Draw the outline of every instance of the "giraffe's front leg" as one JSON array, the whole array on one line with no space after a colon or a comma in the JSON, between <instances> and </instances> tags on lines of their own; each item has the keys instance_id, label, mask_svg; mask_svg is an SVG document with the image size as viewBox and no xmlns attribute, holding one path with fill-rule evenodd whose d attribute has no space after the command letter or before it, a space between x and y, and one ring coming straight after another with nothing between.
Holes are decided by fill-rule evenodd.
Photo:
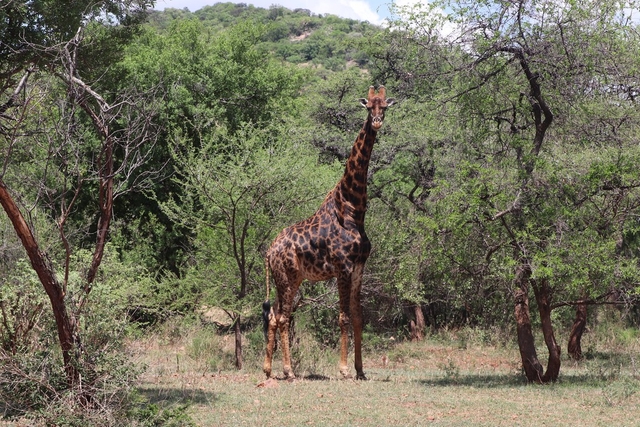
<instances>
[{"instance_id":1,"label":"giraffe's front leg","mask_svg":"<svg viewBox=\"0 0 640 427\"><path fill-rule=\"evenodd\" d=\"M269 316L268 328L267 337L267 343L266 354L263 366L263 372L266 374L267 378L270 378L272 370L272 360L275 344L277 324L276 318L272 307Z\"/></svg>"},{"instance_id":2,"label":"giraffe's front leg","mask_svg":"<svg viewBox=\"0 0 640 427\"><path fill-rule=\"evenodd\" d=\"M341 333L340 348L340 361L339 368L340 372L344 378L350 378L349 369L347 363L348 353L350 318L349 320L350 298L350 277L338 277L338 287L340 303L339 325Z\"/></svg>"},{"instance_id":3,"label":"giraffe's front leg","mask_svg":"<svg viewBox=\"0 0 640 427\"><path fill-rule=\"evenodd\" d=\"M339 323L341 331L340 362L339 366L339 370L343 377L344 378L351 378L347 362L348 356L349 332L349 327L350 323L348 314L342 311L341 311L339 315Z\"/></svg>"}]
</instances>

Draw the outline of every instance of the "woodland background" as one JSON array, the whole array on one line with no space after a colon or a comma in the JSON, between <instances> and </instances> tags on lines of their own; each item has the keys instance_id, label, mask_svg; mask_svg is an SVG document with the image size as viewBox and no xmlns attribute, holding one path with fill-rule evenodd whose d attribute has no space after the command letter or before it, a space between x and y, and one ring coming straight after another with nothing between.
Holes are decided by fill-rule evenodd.
<instances>
[{"instance_id":1,"label":"woodland background","mask_svg":"<svg viewBox=\"0 0 640 427\"><path fill-rule=\"evenodd\" d=\"M579 341L584 330L608 319L637 338L640 280L640 108L640 40L637 3L630 1L440 1L409 9L396 8L388 27L275 6L265 10L244 4L218 3L195 12L173 9L155 12L145 0L75 1L63 8L49 0L4 0L0 6L0 200L5 211L0 217L0 359L0 407L6 417L39 414L53 401L70 401L87 411L115 404L136 407L129 397L139 368L127 362L126 341L176 319L191 324L214 324L219 334L233 334L236 345L231 363L242 370L245 348L262 349L261 303L264 298L264 252L279 230L312 214L340 178L352 144L366 114L358 102L370 85L384 85L398 103L389 109L372 155L366 230L374 246L364 277L365 343L371 350L390 336L418 340L430 332L467 327L510 336L521 357L524 378L533 383L556 382L565 352L575 359L585 357ZM334 349L338 339L337 292L333 281L302 285L295 326L313 335L320 346ZM537 357L536 340L544 342L546 364ZM570 330L568 343L557 341L556 330Z\"/></svg>"}]
</instances>

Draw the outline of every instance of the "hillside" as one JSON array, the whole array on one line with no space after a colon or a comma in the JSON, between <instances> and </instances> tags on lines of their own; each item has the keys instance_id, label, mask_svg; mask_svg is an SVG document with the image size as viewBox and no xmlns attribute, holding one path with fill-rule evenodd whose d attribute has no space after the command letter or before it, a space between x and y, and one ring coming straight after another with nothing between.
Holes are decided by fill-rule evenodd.
<instances>
[{"instance_id":1,"label":"hillside","mask_svg":"<svg viewBox=\"0 0 640 427\"><path fill-rule=\"evenodd\" d=\"M267 9L241 3L226 2L204 7L194 12L170 8L163 11L152 11L149 21L151 25L161 31L166 31L176 20L196 19L204 23L206 28L213 34L242 22L252 21L265 27L265 33L260 48L271 52L274 56L290 63L299 64L306 63L336 71L346 68L348 64L354 64L365 68L369 62L369 58L360 47L360 43L363 39L382 33L383 29L373 24L326 14L315 14L307 9L297 9L291 10L281 6L273 6Z\"/></svg>"}]
</instances>

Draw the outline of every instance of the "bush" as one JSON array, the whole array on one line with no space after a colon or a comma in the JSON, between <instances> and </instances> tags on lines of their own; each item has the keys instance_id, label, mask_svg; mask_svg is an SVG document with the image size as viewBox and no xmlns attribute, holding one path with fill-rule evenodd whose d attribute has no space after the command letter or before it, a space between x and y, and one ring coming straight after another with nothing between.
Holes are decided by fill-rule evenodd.
<instances>
[{"instance_id":1,"label":"bush","mask_svg":"<svg viewBox=\"0 0 640 427\"><path fill-rule=\"evenodd\" d=\"M3 309L2 342L0 349L0 410L4 417L21 417L29 420L29 425L84 426L189 425L181 411L159 412L145 406L149 405L136 394L135 386L143 368L135 364L123 341L131 329L128 310L141 283L149 281L146 272L135 265L120 262L115 252L107 250L103 259L103 264L92 291L80 314L74 299L83 294L84 278L81 267L88 265L92 255L89 251L76 251L72 259L68 288L68 310L76 317L82 345L78 369L80 379L74 386L69 385L63 364L56 327L43 289L26 264L17 263L12 276L5 275L0 300ZM28 334L14 332L25 330L25 319L21 317L21 313L39 313L35 321L28 324ZM178 420L174 424L158 423L170 419ZM152 418L149 411L156 413Z\"/></svg>"},{"instance_id":2,"label":"bush","mask_svg":"<svg viewBox=\"0 0 640 427\"><path fill-rule=\"evenodd\" d=\"M28 351L12 354L4 351L0 352L0 364L4 367L0 372L0 401L4 402L3 412L8 416L23 416L46 425L80 425L84 426L97 425L127 425L125 421L119 422L132 404L131 395L136 380L142 369L130 362L132 356L124 350L120 340L115 339L112 332L108 339L104 339L105 329L97 328L90 332L85 331L85 356L79 369L81 381L73 388L69 388L60 353L54 334L43 334L42 343L47 343L50 350ZM116 326L115 330L123 330Z\"/></svg>"},{"instance_id":3,"label":"bush","mask_svg":"<svg viewBox=\"0 0 640 427\"><path fill-rule=\"evenodd\" d=\"M187 355L206 368L215 371L233 368L234 364L235 356L232 350L226 349L223 340L214 329L209 327L209 328L198 329L193 335L186 349Z\"/></svg>"},{"instance_id":4,"label":"bush","mask_svg":"<svg viewBox=\"0 0 640 427\"><path fill-rule=\"evenodd\" d=\"M0 349L13 354L25 349L34 347L37 336L37 331L41 328L42 318L45 311L46 297L35 273L26 259L21 258L7 266L6 271L1 272L2 282L0 289L0 310L1 314L0 335Z\"/></svg>"}]
</instances>

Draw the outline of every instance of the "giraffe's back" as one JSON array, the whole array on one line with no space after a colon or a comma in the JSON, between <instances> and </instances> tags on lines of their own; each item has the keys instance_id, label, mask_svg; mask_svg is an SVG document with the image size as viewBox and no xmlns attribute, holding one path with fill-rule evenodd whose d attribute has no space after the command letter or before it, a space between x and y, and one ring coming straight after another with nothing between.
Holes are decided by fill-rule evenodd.
<instances>
[{"instance_id":1,"label":"giraffe's back","mask_svg":"<svg viewBox=\"0 0 640 427\"><path fill-rule=\"evenodd\" d=\"M300 280L305 279L317 281L326 280L344 274L350 274L357 263L364 263L370 252L370 244L366 234L357 230L347 230L337 220L330 209L321 209L315 215L284 229L273 242L267 253L267 259L273 271L280 270L286 273L288 277L296 277Z\"/></svg>"}]
</instances>

